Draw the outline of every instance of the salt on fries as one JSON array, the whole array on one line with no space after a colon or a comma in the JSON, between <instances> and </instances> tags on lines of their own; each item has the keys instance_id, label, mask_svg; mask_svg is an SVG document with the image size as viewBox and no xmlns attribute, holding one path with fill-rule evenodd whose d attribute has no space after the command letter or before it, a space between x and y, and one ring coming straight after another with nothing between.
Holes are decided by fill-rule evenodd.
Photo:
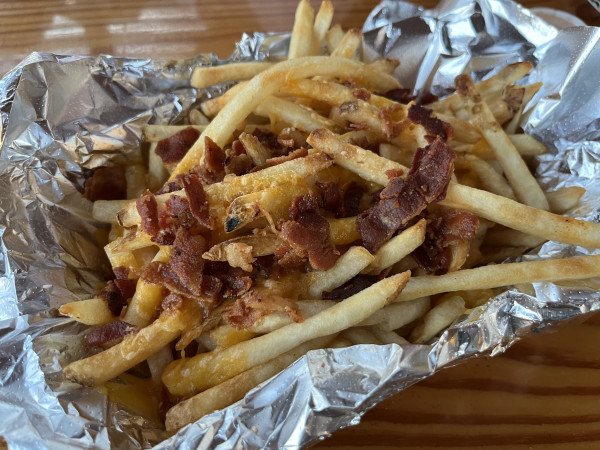
<instances>
[{"instance_id":1,"label":"salt on fries","mask_svg":"<svg viewBox=\"0 0 600 450\"><path fill-rule=\"evenodd\" d=\"M127 200L97 200L92 208L94 217L111 225L111 241L105 249L116 276L96 298L61 306L60 313L97 328L86 336L88 344L109 348L66 366L63 375L75 382L92 385L105 383L146 360L157 389L167 388L172 407L166 414L166 428L172 431L238 399L311 349L365 343L427 344L469 309L486 302L498 287L543 281L584 279L600 275L600 255L489 265L550 240L594 248L600 247L600 225L559 215L576 205L585 190L575 186L544 194L527 167L526 160L547 150L532 137L516 132L523 109L541 85L515 85L532 68L529 63L511 64L487 80L474 84L466 74L456 78L457 93L423 107L415 103L392 75L399 62L385 59L366 64L358 59L361 33L332 25L333 6L326 0L316 14L306 0L298 4L287 61L255 62L196 68L190 82L198 88L225 82L239 81L220 96L205 101L189 114L189 125L148 125L142 137L150 145L147 170L139 164L125 169Z\"/></svg>"}]
</instances>

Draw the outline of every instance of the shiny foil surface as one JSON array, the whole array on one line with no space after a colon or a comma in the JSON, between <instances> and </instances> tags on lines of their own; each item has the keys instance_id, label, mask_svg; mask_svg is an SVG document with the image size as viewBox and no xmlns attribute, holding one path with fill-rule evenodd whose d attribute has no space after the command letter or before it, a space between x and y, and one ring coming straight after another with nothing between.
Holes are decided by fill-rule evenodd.
<instances>
[{"instance_id":1,"label":"shiny foil surface","mask_svg":"<svg viewBox=\"0 0 600 450\"><path fill-rule=\"evenodd\" d=\"M536 283L526 293L510 288L459 320L431 345L382 346L364 345L342 349L314 351L251 392L237 404L207 416L170 437L148 417L110 401L104 391L82 387L62 380L62 367L83 356L82 338L87 327L58 316L55 310L64 303L94 296L108 266L101 247L106 228L91 218L91 203L79 194L87 169L139 158L141 126L151 123L176 123L199 97L216 95L219 91L197 92L187 83L193 66L223 63L210 54L180 61L33 54L0 81L0 109L4 131L0 165L0 433L12 449L45 448L298 448L359 421L361 414L381 400L432 374L442 366L475 355L500 353L526 333L600 308L600 280L564 284ZM600 222L600 122L598 78L600 71L600 30L589 26L558 30L513 2L494 0L450 0L429 11L405 2L384 2L371 13L364 26L365 59L387 54L403 61L396 74L404 85L442 95L450 91L455 76L466 70L478 81L510 61L528 60L537 65L526 81L545 83L527 112L524 129L548 145L552 153L539 158L538 179L546 190L576 184L588 189L580 206L569 215ZM231 59L279 59L286 54L289 36L257 34L243 38ZM586 254L590 251L550 242L522 259L551 258Z\"/></svg>"}]
</instances>

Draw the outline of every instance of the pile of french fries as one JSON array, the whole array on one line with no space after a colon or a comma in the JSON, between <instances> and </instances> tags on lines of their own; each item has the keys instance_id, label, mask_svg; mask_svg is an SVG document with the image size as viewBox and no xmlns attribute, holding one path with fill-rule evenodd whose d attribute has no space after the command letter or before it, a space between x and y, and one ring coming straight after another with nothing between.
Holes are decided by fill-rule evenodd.
<instances>
[{"instance_id":1,"label":"pile of french fries","mask_svg":"<svg viewBox=\"0 0 600 450\"><path fill-rule=\"evenodd\" d=\"M165 386L174 404L166 414L166 429L175 430L243 397L247 391L274 375L311 349L359 344L427 344L467 311L485 303L499 288L542 281L584 279L600 275L600 256L499 264L549 240L587 247L600 247L600 225L559 215L575 206L585 191L577 186L544 193L528 168L533 157L547 152L545 146L520 131L519 124L527 104L541 86L516 84L532 68L529 63L516 63L503 68L494 76L475 85L466 74L456 78L457 93L425 106L454 130L447 142L456 154L454 172L444 199L429 208L464 210L480 218L475 239L453 246L450 269L443 275L426 275L410 255L425 241L428 224L425 217L394 236L373 253L366 250L356 227L356 217L327 217L332 241L341 255L328 270L296 269L279 278L256 278L252 291L279 296L293 303L304 320L295 322L284 310L264 315L247 328L237 329L222 318L223 311L234 299L227 299L204 315L195 302L186 300L172 307L160 307L169 290L138 278L135 293L119 318L112 315L103 299L97 298L62 305L60 313L96 327L119 319L140 328L112 347L65 366L64 377L82 384L101 385L145 361L158 390ZM271 254L281 243L279 222L285 220L294 199L316 189L318 183L359 184L366 192L362 202L388 184L390 171L407 173L416 149L428 146L427 130L407 118L408 107L381 94L401 87L392 74L399 62L387 59L366 63L360 60L361 33L354 29L344 33L339 26L332 26L333 5L325 0L316 13L306 0L299 1L287 60L278 63L254 62L196 68L190 82L196 89L231 81L239 82L219 97L207 100L189 114L189 124L175 126L147 125L142 134L149 147L147 164L127 167L128 197L132 199L204 164L206 136L223 150L238 138L255 167L253 171L204 186L212 223L209 250L201 256L207 260L222 261L251 272L256 258ZM112 225L111 240L105 250L113 267L127 267L132 279L150 262L169 263L171 246L156 244L142 229L135 200L94 202L93 216ZM166 165L155 153L157 142L191 125L202 134L179 163ZM271 152L252 133L258 129L294 142L293 152L302 148L303 156L270 166ZM378 277L375 283L342 301L323 300L323 293L334 290L361 274ZM173 196L186 196L183 190L155 195L159 210ZM195 353L189 351L191 341L197 342Z\"/></svg>"}]
</instances>

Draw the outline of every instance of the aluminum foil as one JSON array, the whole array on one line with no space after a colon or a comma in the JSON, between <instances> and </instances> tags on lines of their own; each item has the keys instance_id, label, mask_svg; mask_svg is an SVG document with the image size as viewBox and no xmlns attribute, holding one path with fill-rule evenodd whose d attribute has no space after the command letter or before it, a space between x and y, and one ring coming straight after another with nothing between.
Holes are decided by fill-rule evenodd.
<instances>
[{"instance_id":1,"label":"aluminum foil","mask_svg":"<svg viewBox=\"0 0 600 450\"><path fill-rule=\"evenodd\" d=\"M100 246L103 226L91 219L91 205L79 192L85 171L108 163L139 158L140 127L148 123L177 123L198 96L212 96L216 91L196 92L186 84L191 70L195 65L223 63L210 54L182 61L157 61L101 56L97 58L33 54L0 81L0 112L5 130L0 165L0 434L12 448L129 448L134 447L181 448L298 448L360 421L361 414L381 400L432 374L440 367L474 355L496 354L532 331L600 308L600 281L567 284L535 283L531 291L507 290L458 321L431 345L356 346L344 349L314 351L225 410L215 412L167 439L165 432L150 419L110 401L101 391L77 386L62 380L61 367L82 356L81 337L86 327L57 316L56 309L63 303L93 296L107 266ZM588 190L581 205L571 215L600 222L599 184L600 126L598 75L600 68L600 29L589 27L570 28L559 31L512 2L496 0L450 0L429 11L404 2L384 2L374 10L365 23L365 58L381 54L399 57L403 63L396 74L405 85L442 94L450 90L454 76L466 70L479 80L507 62L526 59L537 65L528 80L545 82L530 108L524 128L552 148L552 154L540 158L537 176L547 191L566 185L582 185ZM257 34L243 38L231 60L284 57L290 36ZM589 253L586 249L548 243L524 259L570 256Z\"/></svg>"}]
</instances>

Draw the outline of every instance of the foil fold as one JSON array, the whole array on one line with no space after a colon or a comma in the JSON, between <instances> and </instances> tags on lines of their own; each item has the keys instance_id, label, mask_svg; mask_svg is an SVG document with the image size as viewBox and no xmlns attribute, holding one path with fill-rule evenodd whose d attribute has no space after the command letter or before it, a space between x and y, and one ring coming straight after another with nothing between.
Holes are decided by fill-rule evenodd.
<instances>
[{"instance_id":1,"label":"foil fold","mask_svg":"<svg viewBox=\"0 0 600 450\"><path fill-rule=\"evenodd\" d=\"M56 309L63 303L93 296L108 267L100 244L104 226L91 218L91 204L79 194L86 171L105 164L139 159L140 129L147 123L177 123L197 99L217 95L223 87L198 93L186 83L194 66L226 63L209 54L179 61L161 61L101 56L95 58L34 53L0 81L0 112L5 131L0 159L0 385L0 434L12 448L105 448L299 448L358 422L362 414L381 400L425 378L443 366L473 356L499 353L528 333L600 308L600 280L565 284L535 283L527 293L510 288L460 319L430 345L357 346L343 349L313 351L232 406L207 416L170 437L148 417L112 401L100 390L79 387L62 379L62 367L83 355L81 338L87 327L57 316ZM581 205L569 215L599 222L600 119L596 75L600 69L600 30L589 26L557 30L514 2L495 0L450 0L429 11L406 2L383 1L370 15L364 26L365 59L385 54L403 61L396 74L405 86L414 86L416 94L428 90L440 95L450 91L455 75L467 70L477 81L509 62L526 59L537 65L526 81L545 83L526 115L524 129L550 147L553 153L540 157L537 176L545 190L576 184L588 189ZM279 59L286 55L290 34L245 34L229 61ZM523 260L588 254L589 250L549 242Z\"/></svg>"}]
</instances>

